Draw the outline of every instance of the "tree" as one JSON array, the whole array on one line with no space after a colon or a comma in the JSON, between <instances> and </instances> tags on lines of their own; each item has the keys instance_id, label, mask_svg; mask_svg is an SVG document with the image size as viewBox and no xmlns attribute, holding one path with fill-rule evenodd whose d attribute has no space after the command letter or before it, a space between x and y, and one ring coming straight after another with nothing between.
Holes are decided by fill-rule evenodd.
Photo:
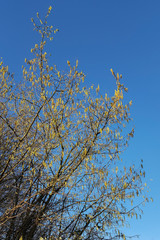
<instances>
[{"instance_id":1,"label":"tree","mask_svg":"<svg viewBox=\"0 0 160 240\"><path fill-rule=\"evenodd\" d=\"M144 187L141 179L146 173L142 170L143 164L138 170L133 166L126 168L121 167L120 153L127 147L129 139L134 135L133 129L127 134L124 126L130 121L129 110L131 103L124 104L123 95L127 90L121 82L122 76L111 71L116 81L115 94L111 97L101 95L99 85L95 90L93 86L86 88L84 84L85 75L78 71L78 60L73 68L68 60L68 73L60 72L56 66L50 66L45 47L48 40L52 38L52 33L58 32L48 25L47 20L51 10L51 6L43 22L38 15L39 25L32 19L35 29L39 32L41 37L40 44L36 44L31 51L34 57L30 60L25 59L26 65L23 69L23 83L14 85L14 77L9 73L8 68L2 61L0 65L1 90L0 94L1 100L1 113L0 118L1 130L0 193L0 238L9 240L52 239L101 239L126 239L120 228L126 223L126 218L141 215L139 205L132 205L135 197L143 196Z\"/></svg>"}]
</instances>

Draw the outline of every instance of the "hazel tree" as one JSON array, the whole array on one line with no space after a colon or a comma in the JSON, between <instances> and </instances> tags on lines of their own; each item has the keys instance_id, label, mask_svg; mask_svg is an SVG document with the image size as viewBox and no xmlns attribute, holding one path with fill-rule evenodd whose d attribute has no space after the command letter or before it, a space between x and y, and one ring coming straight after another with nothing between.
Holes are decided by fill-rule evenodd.
<instances>
[{"instance_id":1,"label":"hazel tree","mask_svg":"<svg viewBox=\"0 0 160 240\"><path fill-rule=\"evenodd\" d=\"M0 125L1 129L0 170L0 238L9 240L54 239L72 239L98 240L127 239L121 228L126 224L127 218L141 215L140 203L149 199L143 196L144 190L142 179L145 175L142 162L140 168L136 169L134 166L123 168L120 153L128 146L128 142L134 133L134 128L127 134L126 126L130 119L130 109L131 101L126 105L122 97L127 90L121 80L122 76L111 71L116 83L115 94L111 98L106 93L104 97L100 93L100 87L85 87L85 74L78 71L78 60L74 67L67 61L68 69L66 73L58 69L56 65L51 66L45 48L47 43L58 30L48 25L47 20L52 7L49 7L47 15L42 21L37 13L37 21L32 20L35 29L40 35L40 42L31 51L33 55L32 59L25 59L25 66L23 66L23 81L19 84L14 83L14 76L10 74L7 66L0 62L0 77L1 81L0 96L1 100Z\"/></svg>"}]
</instances>

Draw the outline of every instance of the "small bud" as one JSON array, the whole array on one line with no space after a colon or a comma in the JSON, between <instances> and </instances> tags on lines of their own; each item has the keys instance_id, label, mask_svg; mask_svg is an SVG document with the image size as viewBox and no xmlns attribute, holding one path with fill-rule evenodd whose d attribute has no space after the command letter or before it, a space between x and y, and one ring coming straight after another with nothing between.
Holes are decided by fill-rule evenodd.
<instances>
[{"instance_id":1,"label":"small bud","mask_svg":"<svg viewBox=\"0 0 160 240\"><path fill-rule=\"evenodd\" d=\"M70 66L70 61L67 61L68 66Z\"/></svg>"}]
</instances>

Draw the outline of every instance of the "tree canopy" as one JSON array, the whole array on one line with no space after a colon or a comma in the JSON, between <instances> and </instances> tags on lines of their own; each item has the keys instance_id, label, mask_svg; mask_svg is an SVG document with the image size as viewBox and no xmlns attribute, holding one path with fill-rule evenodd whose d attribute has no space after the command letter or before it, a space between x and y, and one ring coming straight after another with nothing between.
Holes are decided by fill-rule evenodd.
<instances>
[{"instance_id":1,"label":"tree canopy","mask_svg":"<svg viewBox=\"0 0 160 240\"><path fill-rule=\"evenodd\" d=\"M49 7L47 14L43 21L37 13L38 22L32 19L35 29L40 35L40 42L31 51L33 55L33 59L25 59L25 66L23 66L23 80L20 84L15 82L13 75L9 73L8 67L1 61L0 66L0 77L1 81L0 92L1 103L0 116L1 139L0 158L0 238L10 240L53 239L75 239L96 240L127 239L121 227L125 225L127 218L141 215L139 203L148 199L144 196L144 185L142 179L145 175L142 162L138 170L134 166L123 167L120 155L128 145L128 141L134 135L134 129L127 133L127 125L130 120L130 106L132 102L127 103L122 99L127 89L122 82L122 76L111 71L115 81L115 92L113 96L101 95L99 84L97 88L93 86L85 87L85 76L83 72L78 71L78 60L74 67L67 60L68 72L60 71L56 65L50 65L48 55L45 51L46 44L58 30L48 25L47 20L52 7Z\"/></svg>"}]
</instances>

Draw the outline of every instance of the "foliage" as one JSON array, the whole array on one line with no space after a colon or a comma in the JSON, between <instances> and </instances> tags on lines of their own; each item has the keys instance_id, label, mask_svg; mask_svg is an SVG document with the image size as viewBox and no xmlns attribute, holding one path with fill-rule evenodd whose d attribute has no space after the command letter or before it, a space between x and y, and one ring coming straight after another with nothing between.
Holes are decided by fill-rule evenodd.
<instances>
[{"instance_id":1,"label":"foliage","mask_svg":"<svg viewBox=\"0 0 160 240\"><path fill-rule=\"evenodd\" d=\"M2 61L0 65L1 91L0 90L1 107L0 125L1 129L0 170L0 238L11 240L21 239L25 240L36 239L97 239L125 239L125 235L121 231L121 227L125 224L126 218L140 215L138 206L133 205L135 197L143 194L142 178L145 174L142 169L143 165L137 171L133 165L129 169L121 167L120 153L127 147L130 137L133 137L134 130L126 134L125 125L130 121L129 110L131 103L123 104L123 92L128 91L121 82L121 76L111 71L116 80L115 94L110 99L106 93L104 97L100 94L99 84L95 90L93 86L87 89L84 85L85 74L78 71L78 60L73 68L68 60L68 73L60 72L56 66L49 66L48 56L45 50L46 43L57 30L47 24L47 18L51 10L51 6L43 22L37 13L40 24L32 20L35 28L40 34L42 40L31 51L34 57L30 60L25 59L25 67L23 67L23 83L14 85L14 79Z\"/></svg>"}]
</instances>

